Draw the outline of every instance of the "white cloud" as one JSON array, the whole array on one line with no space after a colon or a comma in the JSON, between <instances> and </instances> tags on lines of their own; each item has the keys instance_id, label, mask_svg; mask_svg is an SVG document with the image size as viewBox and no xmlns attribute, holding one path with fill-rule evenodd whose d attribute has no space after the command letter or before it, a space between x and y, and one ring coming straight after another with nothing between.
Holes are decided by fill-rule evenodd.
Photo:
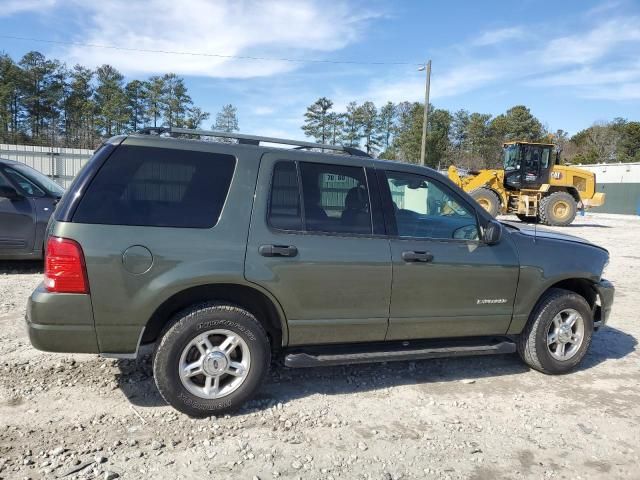
<instances>
[{"instance_id":1,"label":"white cloud","mask_svg":"<svg viewBox=\"0 0 640 480\"><path fill-rule=\"evenodd\" d=\"M610 53L614 48L623 46L630 43L636 43L640 41L640 17L628 17L609 20L585 33L561 37L551 41L542 52L542 59L545 63L554 64L584 64L595 61Z\"/></svg>"},{"instance_id":2,"label":"white cloud","mask_svg":"<svg viewBox=\"0 0 640 480\"><path fill-rule=\"evenodd\" d=\"M574 86L609 85L621 84L635 80L640 81L640 62L639 64L628 66L614 66L610 65L606 68L597 68L588 66L553 74L529 81L527 84L531 86L547 86L551 87Z\"/></svg>"},{"instance_id":3,"label":"white cloud","mask_svg":"<svg viewBox=\"0 0 640 480\"><path fill-rule=\"evenodd\" d=\"M253 114L260 116L270 115L274 113L275 112L275 108L263 105L259 105L261 106L256 106L253 110Z\"/></svg>"},{"instance_id":4,"label":"white cloud","mask_svg":"<svg viewBox=\"0 0 640 480\"><path fill-rule=\"evenodd\" d=\"M39 12L50 8L56 4L57 0L4 0L0 6L0 16L10 16L18 13L35 12Z\"/></svg>"},{"instance_id":5,"label":"white cloud","mask_svg":"<svg viewBox=\"0 0 640 480\"><path fill-rule=\"evenodd\" d=\"M584 98L604 100L623 101L636 100L640 100L640 82L635 82L633 83L625 83L617 85L602 87L595 89L589 89L581 94Z\"/></svg>"},{"instance_id":6,"label":"white cloud","mask_svg":"<svg viewBox=\"0 0 640 480\"><path fill-rule=\"evenodd\" d=\"M506 85L517 85L538 88L570 89L567 94L581 98L623 100L637 100L640 81L640 65L636 51L640 51L640 17L617 18L602 21L584 29L584 33L568 36L549 36L547 42L541 42L539 37L521 37L521 29L516 27L486 32L463 46L458 45L455 53L435 59L432 77L431 101L436 104L444 98L460 95L483 88L502 88ZM380 105L388 101L424 101L424 77L414 72L407 71L393 77L377 78L358 90L350 92L339 91L337 106L343 108L349 100L363 101L370 100ZM501 51L486 60L477 60L480 47L506 41L511 38L522 38L528 42L515 48ZM545 29L539 28L539 33L544 36Z\"/></svg>"},{"instance_id":7,"label":"white cloud","mask_svg":"<svg viewBox=\"0 0 640 480\"><path fill-rule=\"evenodd\" d=\"M424 102L425 88L425 78L423 72L411 71L402 71L392 79L375 80L367 86L356 91L338 91L331 98L336 98L334 109L339 111L345 109L348 102L353 101L360 103L366 101L371 101L380 106L389 101L396 103L403 101L415 101ZM437 103L443 98L460 95L491 84L508 74L501 62L485 61L458 66L440 71L435 63L431 79L430 102Z\"/></svg>"},{"instance_id":8,"label":"white cloud","mask_svg":"<svg viewBox=\"0 0 640 480\"><path fill-rule=\"evenodd\" d=\"M510 27L506 28L498 29L483 32L479 37L473 40L472 44L476 46L486 46L495 45L510 40L517 40L525 37L525 33L522 27Z\"/></svg>"},{"instance_id":9,"label":"white cloud","mask_svg":"<svg viewBox=\"0 0 640 480\"><path fill-rule=\"evenodd\" d=\"M247 1L219 0L214 2L206 0L150 0L146 2L133 2L126 0L113 0L106 2L82 2L75 0L75 7L86 10L89 23L78 42L96 45L112 45L132 49L209 53L235 56L282 57L302 58L339 50L356 40L367 20L376 16L374 12L358 10L343 0L335 0L329 9L322 0L255 0ZM173 70L179 74L234 78L266 76L289 71L298 67L299 63L274 60L259 61L223 58L212 56L184 55L128 51L75 45L60 52L68 62L89 65L108 63L128 74L148 74Z\"/></svg>"}]
</instances>

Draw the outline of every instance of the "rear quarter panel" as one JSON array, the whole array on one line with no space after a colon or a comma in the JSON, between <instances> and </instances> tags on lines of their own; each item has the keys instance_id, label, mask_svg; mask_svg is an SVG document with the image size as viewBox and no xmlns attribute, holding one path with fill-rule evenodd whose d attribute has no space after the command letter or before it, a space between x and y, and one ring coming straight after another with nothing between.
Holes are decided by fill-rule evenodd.
<instances>
[{"instance_id":1,"label":"rear quarter panel","mask_svg":"<svg viewBox=\"0 0 640 480\"><path fill-rule=\"evenodd\" d=\"M242 159L238 159L227 198L218 223L210 229L105 225L55 222L53 235L74 239L82 246L85 257L95 324L100 351L104 353L127 353L135 351L142 330L153 313L166 299L183 290L195 286L227 282L234 283L247 283L243 277L245 251L258 166L259 155L248 152ZM132 274L123 267L123 254L127 248L138 245L146 247L154 257L150 270L140 274ZM185 148L211 151L211 147L194 142L171 142L173 148ZM237 150L218 144L216 152L233 154L237 157ZM145 143L144 139L131 138L131 144Z\"/></svg>"}]
</instances>

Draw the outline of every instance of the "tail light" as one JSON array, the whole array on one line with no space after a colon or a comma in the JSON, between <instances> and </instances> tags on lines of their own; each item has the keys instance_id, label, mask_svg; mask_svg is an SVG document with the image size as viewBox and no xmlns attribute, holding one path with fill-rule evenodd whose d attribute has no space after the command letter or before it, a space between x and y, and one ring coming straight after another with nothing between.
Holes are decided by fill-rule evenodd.
<instances>
[{"instance_id":1,"label":"tail light","mask_svg":"<svg viewBox=\"0 0 640 480\"><path fill-rule=\"evenodd\" d=\"M50 292L61 293L89 293L89 288L84 257L81 246L74 240L58 237L50 236L47 243L45 259L44 285L46 290Z\"/></svg>"}]
</instances>

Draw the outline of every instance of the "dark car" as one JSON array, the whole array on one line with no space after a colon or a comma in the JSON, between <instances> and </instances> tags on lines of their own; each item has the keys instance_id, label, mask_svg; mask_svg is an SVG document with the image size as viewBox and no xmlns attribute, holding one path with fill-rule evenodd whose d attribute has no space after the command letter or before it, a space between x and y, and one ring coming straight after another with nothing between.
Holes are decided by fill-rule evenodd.
<instances>
[{"instance_id":1,"label":"dark car","mask_svg":"<svg viewBox=\"0 0 640 480\"><path fill-rule=\"evenodd\" d=\"M0 159L0 259L38 259L43 258L43 241L47 223L57 203L64 193L64 189L45 175L24 164L10 160Z\"/></svg>"},{"instance_id":2,"label":"dark car","mask_svg":"<svg viewBox=\"0 0 640 480\"><path fill-rule=\"evenodd\" d=\"M518 352L528 365L547 374L565 373L576 367L586 354L594 331L607 321L615 289L601 276L609 258L607 250L575 237L499 223L462 190L434 170L405 163L377 160L353 148L233 134L238 144L140 135L113 137L98 150L60 201L48 230L44 281L30 296L26 318L32 345L45 351L97 353L115 358L136 358L140 344L156 344L152 367L160 394L176 408L193 416L219 414L239 407L254 394L266 376L272 354L283 355L285 366L296 367ZM228 137L228 133L171 129L171 133ZM277 142L298 147L290 149L263 146Z\"/></svg>"}]
</instances>

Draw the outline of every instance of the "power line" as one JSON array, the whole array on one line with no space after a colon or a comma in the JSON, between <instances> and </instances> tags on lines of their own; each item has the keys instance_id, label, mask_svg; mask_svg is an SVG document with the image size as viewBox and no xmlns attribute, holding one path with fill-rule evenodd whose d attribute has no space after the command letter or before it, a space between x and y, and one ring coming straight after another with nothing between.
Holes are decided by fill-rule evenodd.
<instances>
[{"instance_id":1,"label":"power line","mask_svg":"<svg viewBox=\"0 0 640 480\"><path fill-rule=\"evenodd\" d=\"M197 56L256 61L276 61L296 63L323 64L343 64L366 65L386 65L409 66L421 66L425 64L416 62L395 62L373 61L341 60L287 58L248 56L244 55L227 55L215 53L165 50L157 49L149 49L125 47L113 45L105 45L67 41L63 41L6 35L0 35L0 38L34 42L96 48L145 53L153 53L177 55Z\"/></svg>"}]
</instances>

